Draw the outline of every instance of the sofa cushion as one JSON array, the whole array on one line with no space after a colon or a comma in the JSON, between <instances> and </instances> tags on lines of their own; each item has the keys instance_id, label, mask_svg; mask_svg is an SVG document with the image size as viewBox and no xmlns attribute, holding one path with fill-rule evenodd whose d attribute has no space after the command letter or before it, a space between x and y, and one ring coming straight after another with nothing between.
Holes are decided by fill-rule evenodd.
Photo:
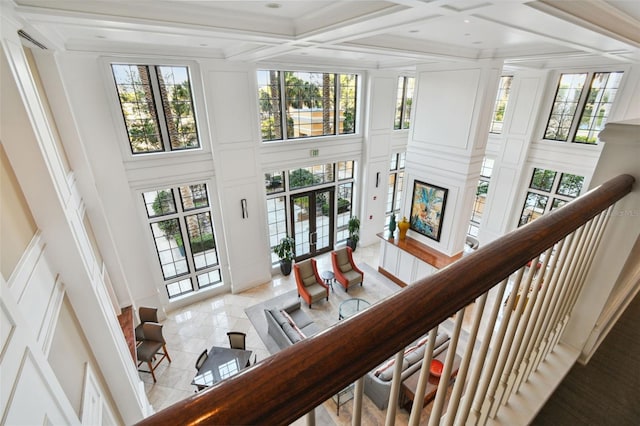
<instances>
[{"instance_id":1,"label":"sofa cushion","mask_svg":"<svg viewBox=\"0 0 640 426\"><path fill-rule=\"evenodd\" d=\"M281 311L277 309L271 309L270 312L273 317L277 323L281 326L285 323L288 322L287 318L283 315Z\"/></svg>"},{"instance_id":2,"label":"sofa cushion","mask_svg":"<svg viewBox=\"0 0 640 426\"><path fill-rule=\"evenodd\" d=\"M308 325L313 323L310 317L302 309L299 309L289 312L289 315L292 320L300 329L304 329Z\"/></svg>"},{"instance_id":3,"label":"sofa cushion","mask_svg":"<svg viewBox=\"0 0 640 426\"><path fill-rule=\"evenodd\" d=\"M414 347L411 351L407 351L404 358L407 360L410 365L412 365L423 360L424 355L426 347L426 345L420 345L422 346Z\"/></svg>"},{"instance_id":4,"label":"sofa cushion","mask_svg":"<svg viewBox=\"0 0 640 426\"><path fill-rule=\"evenodd\" d=\"M283 331L293 344L300 341L304 339L303 338L300 333L296 330L294 328L291 324L287 322L281 326Z\"/></svg>"},{"instance_id":5,"label":"sofa cushion","mask_svg":"<svg viewBox=\"0 0 640 426\"><path fill-rule=\"evenodd\" d=\"M336 257L337 263L341 271L344 273L351 271L352 269L351 263L349 261L348 254L346 249L343 249L336 251Z\"/></svg>"},{"instance_id":6,"label":"sofa cushion","mask_svg":"<svg viewBox=\"0 0 640 426\"><path fill-rule=\"evenodd\" d=\"M287 312L283 310L281 313L286 319L287 317L288 322L293 328L303 339L307 337L305 335L303 332L293 319Z\"/></svg>"},{"instance_id":7,"label":"sofa cushion","mask_svg":"<svg viewBox=\"0 0 640 426\"><path fill-rule=\"evenodd\" d=\"M309 260L298 263L298 265L300 276L305 287L307 287L316 283L316 279L312 264L310 260Z\"/></svg>"},{"instance_id":8,"label":"sofa cushion","mask_svg":"<svg viewBox=\"0 0 640 426\"><path fill-rule=\"evenodd\" d=\"M348 282L349 286L361 283L363 278L362 275L354 270L350 270L346 272L345 271L344 276Z\"/></svg>"}]
</instances>

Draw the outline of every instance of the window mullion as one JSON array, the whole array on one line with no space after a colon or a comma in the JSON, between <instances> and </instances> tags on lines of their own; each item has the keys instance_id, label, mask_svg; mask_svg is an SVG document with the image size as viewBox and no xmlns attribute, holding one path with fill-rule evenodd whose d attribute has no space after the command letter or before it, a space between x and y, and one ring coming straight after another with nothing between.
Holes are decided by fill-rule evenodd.
<instances>
[{"instance_id":1,"label":"window mullion","mask_svg":"<svg viewBox=\"0 0 640 426\"><path fill-rule=\"evenodd\" d=\"M154 102L157 113L157 118L159 125L159 130L161 134L163 147L165 152L171 151L171 146L166 119L164 104L162 101L162 97L159 85L159 80L157 72L157 67L153 66L148 66L150 78L150 84L152 88Z\"/></svg>"},{"instance_id":2,"label":"window mullion","mask_svg":"<svg viewBox=\"0 0 640 426\"><path fill-rule=\"evenodd\" d=\"M342 99L340 95L341 93L340 74L334 74L334 104L333 108L334 112L334 135L340 135L339 127L340 119L341 104Z\"/></svg>"},{"instance_id":3,"label":"window mullion","mask_svg":"<svg viewBox=\"0 0 640 426\"><path fill-rule=\"evenodd\" d=\"M592 82L594 77L594 72L589 72L586 79L579 99L578 104L574 113L571 127L568 134L567 142L575 142L576 133L581 120L582 114L591 89Z\"/></svg>"},{"instance_id":4,"label":"window mullion","mask_svg":"<svg viewBox=\"0 0 640 426\"><path fill-rule=\"evenodd\" d=\"M281 127L282 139L284 141L288 139L288 120L286 102L286 93L285 71L281 71L277 74L279 75L280 94L281 124L280 122Z\"/></svg>"},{"instance_id":5,"label":"window mullion","mask_svg":"<svg viewBox=\"0 0 640 426\"><path fill-rule=\"evenodd\" d=\"M403 79L402 104L401 102L400 124L400 129L404 129L405 128L404 124L406 112L407 92L407 87L408 83L406 75Z\"/></svg>"}]
</instances>

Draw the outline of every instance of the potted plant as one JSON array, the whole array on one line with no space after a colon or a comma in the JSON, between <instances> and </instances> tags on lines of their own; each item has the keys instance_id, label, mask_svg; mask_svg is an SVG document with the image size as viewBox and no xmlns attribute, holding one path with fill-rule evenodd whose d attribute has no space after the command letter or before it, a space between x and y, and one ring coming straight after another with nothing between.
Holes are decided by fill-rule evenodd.
<instances>
[{"instance_id":1,"label":"potted plant","mask_svg":"<svg viewBox=\"0 0 640 426\"><path fill-rule=\"evenodd\" d=\"M353 216L349 219L348 226L348 232L349 234L347 240L347 245L352 248L355 252L357 244L359 240L359 234L360 222L359 217Z\"/></svg>"},{"instance_id":2,"label":"potted plant","mask_svg":"<svg viewBox=\"0 0 640 426\"><path fill-rule=\"evenodd\" d=\"M286 236L280 240L280 243L274 246L273 250L276 255L280 258L280 268L283 275L290 275L292 267L292 262L294 257L295 245L295 241L291 236Z\"/></svg>"}]
</instances>

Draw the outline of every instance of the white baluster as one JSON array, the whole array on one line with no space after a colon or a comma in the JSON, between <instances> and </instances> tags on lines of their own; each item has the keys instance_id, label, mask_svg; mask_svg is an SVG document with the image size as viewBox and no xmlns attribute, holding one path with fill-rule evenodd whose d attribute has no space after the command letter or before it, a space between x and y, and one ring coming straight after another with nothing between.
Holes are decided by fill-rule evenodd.
<instances>
[{"instance_id":1,"label":"white baluster","mask_svg":"<svg viewBox=\"0 0 640 426\"><path fill-rule=\"evenodd\" d=\"M524 340L526 344L520 352L516 361L517 369L520 373L516 375L513 392L518 393L521 384L523 379L526 375L529 359L532 353L537 333L539 332L542 321L541 313L543 310L543 306L547 303L550 286L551 278L557 262L564 239L556 246L549 248L545 254L545 260L541 269L541 273L535 285L542 288L540 294L536 301L529 323Z\"/></svg>"},{"instance_id":2,"label":"white baluster","mask_svg":"<svg viewBox=\"0 0 640 426\"><path fill-rule=\"evenodd\" d=\"M516 341L515 343L516 332L519 327L520 322L524 308L527 303L527 294L532 282L535 271L535 267L530 267L525 282L521 289L521 294L514 313L510 321L507 333L501 349L495 374L491 383L488 394L491 400L491 404L489 408L489 417L494 418L499 406L502 395L506 389L506 384L510 376L512 363L510 354L514 352ZM534 259L537 264L539 256Z\"/></svg>"},{"instance_id":3,"label":"white baluster","mask_svg":"<svg viewBox=\"0 0 640 426\"><path fill-rule=\"evenodd\" d=\"M353 411L352 418L352 426L360 426L361 422L362 406L364 386L364 377L361 377L355 382L354 395Z\"/></svg>"},{"instance_id":4,"label":"white baluster","mask_svg":"<svg viewBox=\"0 0 640 426\"><path fill-rule=\"evenodd\" d=\"M496 372L495 368L503 341L515 302L516 297L522 278L524 272L524 268L520 268L517 272L514 284L503 310L503 317L500 323L499 329L494 339L490 356L487 364L482 374L481 380L474 399L472 413L475 424L479 423L484 424L487 415L483 416L483 406L487 403L491 404L491 396L487 396L487 392L494 373Z\"/></svg>"},{"instance_id":5,"label":"white baluster","mask_svg":"<svg viewBox=\"0 0 640 426\"><path fill-rule=\"evenodd\" d=\"M449 405L447 409L447 413L444 425L453 425L457 412L467 375L479 329L481 323L488 294L488 291L478 298L474 306L475 311L472 325L462 361L458 372L453 390L449 400Z\"/></svg>"},{"instance_id":6,"label":"white baluster","mask_svg":"<svg viewBox=\"0 0 640 426\"><path fill-rule=\"evenodd\" d=\"M548 324L550 320L550 314L555 296L560 291L558 282L573 239L573 233L563 239L559 244L555 254L551 273L552 275L551 279L546 281L545 285L546 291L540 315L539 320L536 324L536 330L530 355L527 361L528 365L524 375L523 381L526 382L530 375L536 365L535 361L538 357L543 340L545 337Z\"/></svg>"},{"instance_id":7,"label":"white baluster","mask_svg":"<svg viewBox=\"0 0 640 426\"><path fill-rule=\"evenodd\" d=\"M416 390L408 424L410 426L418 426L423 406L419 401L424 401L424 398L426 387L430 373L430 365L437 335L438 327L437 325L435 328L430 331L427 346L424 353L423 360Z\"/></svg>"},{"instance_id":8,"label":"white baluster","mask_svg":"<svg viewBox=\"0 0 640 426\"><path fill-rule=\"evenodd\" d=\"M502 306L502 300L509 278L502 281L497 287L495 298L490 316L487 320L486 330L479 349L472 373L466 386L466 391L462 401L462 405L458 411L455 422L455 426L462 426L466 424L468 419L473 400L477 390L481 375L484 370L484 365L499 312Z\"/></svg>"},{"instance_id":9,"label":"white baluster","mask_svg":"<svg viewBox=\"0 0 640 426\"><path fill-rule=\"evenodd\" d=\"M385 424L387 426L392 426L395 424L395 420L400 387L402 380L401 376L403 360L404 350L400 350L396 355L395 359L394 370L391 387L389 399Z\"/></svg>"},{"instance_id":10,"label":"white baluster","mask_svg":"<svg viewBox=\"0 0 640 426\"><path fill-rule=\"evenodd\" d=\"M465 308L461 308L456 315L454 330L450 340L449 346L447 350L447 354L443 368L438 385L435 401L433 404L429 420L429 426L439 425L446 396L451 377L453 366L455 359L457 346L464 317ZM423 365L423 369L425 368L429 369L431 367Z\"/></svg>"}]
</instances>

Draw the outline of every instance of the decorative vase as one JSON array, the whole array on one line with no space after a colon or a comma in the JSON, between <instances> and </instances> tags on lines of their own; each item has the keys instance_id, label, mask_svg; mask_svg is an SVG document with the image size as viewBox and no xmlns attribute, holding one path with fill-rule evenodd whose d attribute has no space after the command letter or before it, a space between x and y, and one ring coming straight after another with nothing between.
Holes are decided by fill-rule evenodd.
<instances>
[{"instance_id":1,"label":"decorative vase","mask_svg":"<svg viewBox=\"0 0 640 426\"><path fill-rule=\"evenodd\" d=\"M402 221L398 223L399 234L399 238L400 240L404 240L406 238L406 234L410 226L410 222L408 221L406 217L403 217Z\"/></svg>"},{"instance_id":2,"label":"decorative vase","mask_svg":"<svg viewBox=\"0 0 640 426\"><path fill-rule=\"evenodd\" d=\"M392 214L390 218L389 227L388 225L389 234L389 238L393 238L396 227L396 223L395 214Z\"/></svg>"}]
</instances>

